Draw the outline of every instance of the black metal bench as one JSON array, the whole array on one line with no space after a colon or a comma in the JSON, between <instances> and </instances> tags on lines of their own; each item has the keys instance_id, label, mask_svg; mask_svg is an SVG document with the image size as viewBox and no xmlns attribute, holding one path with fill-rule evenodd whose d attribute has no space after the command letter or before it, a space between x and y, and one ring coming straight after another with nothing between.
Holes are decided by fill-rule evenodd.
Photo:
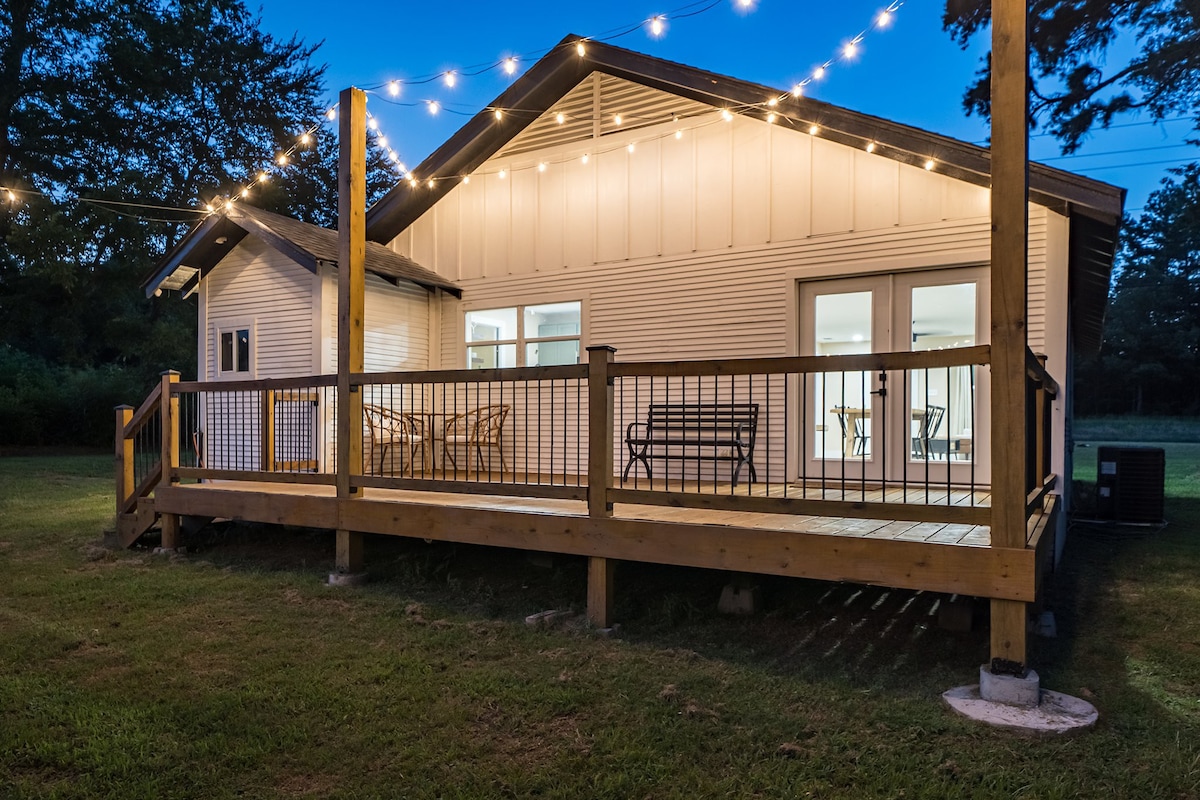
<instances>
[{"instance_id":1,"label":"black metal bench","mask_svg":"<svg viewBox=\"0 0 1200 800\"><path fill-rule=\"evenodd\" d=\"M709 404L650 404L645 422L633 422L626 427L625 442L630 455L623 472L622 480L626 479L638 461L644 466L647 476L652 477L650 460L709 461L728 461L734 464L731 483L736 487L742 466L748 466L751 483L758 479L752 459L756 438L759 407L758 403L713 403Z\"/></svg>"}]
</instances>

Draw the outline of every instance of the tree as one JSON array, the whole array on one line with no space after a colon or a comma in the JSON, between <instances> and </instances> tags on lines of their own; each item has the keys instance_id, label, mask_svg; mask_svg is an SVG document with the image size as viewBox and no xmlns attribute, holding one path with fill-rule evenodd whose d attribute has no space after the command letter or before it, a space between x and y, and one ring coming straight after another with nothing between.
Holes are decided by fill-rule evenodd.
<instances>
[{"instance_id":1,"label":"tree","mask_svg":"<svg viewBox=\"0 0 1200 800\"><path fill-rule=\"evenodd\" d=\"M1079 378L1081 386L1106 387L1103 392L1081 392L1076 404L1081 413L1119 413L1200 414L1200 398L1194 388L1200 384L1200 164L1181 169L1177 180L1164 180L1163 187L1152 194L1141 217L1127 222L1118 260L1122 266L1114 282L1106 324L1105 340L1098 356L1082 366Z\"/></svg>"},{"instance_id":2,"label":"tree","mask_svg":"<svg viewBox=\"0 0 1200 800\"><path fill-rule=\"evenodd\" d=\"M0 185L17 190L17 203L0 202L0 345L27 375L40 362L47 371L66 369L113 377L113 387L150 383L158 371L171 366L195 374L195 306L176 297L144 298L138 286L158 257L203 216L203 202L252 190L246 201L309 221L330 225L336 211L336 134L328 126L317 129L315 145L298 149L287 168L274 167L274 158L323 117L323 67L312 65L315 48L294 39L281 41L261 31L259 19L239 0L6 0L0 4ZM392 182L379 151L372 151L369 187L378 192ZM70 384L66 379L36 384L43 387ZM264 166L270 174L266 183L256 181Z\"/></svg>"},{"instance_id":3,"label":"tree","mask_svg":"<svg viewBox=\"0 0 1200 800\"><path fill-rule=\"evenodd\" d=\"M1120 114L1144 109L1155 121L1179 113L1200 117L1200 7L1188 0L1032 0L1029 4L1032 93L1031 114L1035 121L1044 121L1049 131L1062 141L1065 153L1074 151L1094 124L1105 128ZM990 24L991 0L947 0L943 21L945 29L963 46ZM990 63L986 59L976 81L965 93L964 106L968 113L990 114Z\"/></svg>"}]
</instances>

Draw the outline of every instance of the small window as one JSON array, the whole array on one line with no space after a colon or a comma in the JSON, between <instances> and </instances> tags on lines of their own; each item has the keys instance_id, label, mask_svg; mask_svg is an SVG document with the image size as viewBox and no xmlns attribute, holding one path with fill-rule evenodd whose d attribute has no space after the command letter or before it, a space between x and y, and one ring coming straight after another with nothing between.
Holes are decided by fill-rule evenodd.
<instances>
[{"instance_id":1,"label":"small window","mask_svg":"<svg viewBox=\"0 0 1200 800\"><path fill-rule=\"evenodd\" d=\"M223 374L230 373L249 373L251 356L251 328L241 326L219 330L219 372Z\"/></svg>"},{"instance_id":2,"label":"small window","mask_svg":"<svg viewBox=\"0 0 1200 800\"><path fill-rule=\"evenodd\" d=\"M580 362L582 306L580 301L492 309L467 312L465 334L467 367L473 369L524 366L539 366L576 364Z\"/></svg>"}]
</instances>

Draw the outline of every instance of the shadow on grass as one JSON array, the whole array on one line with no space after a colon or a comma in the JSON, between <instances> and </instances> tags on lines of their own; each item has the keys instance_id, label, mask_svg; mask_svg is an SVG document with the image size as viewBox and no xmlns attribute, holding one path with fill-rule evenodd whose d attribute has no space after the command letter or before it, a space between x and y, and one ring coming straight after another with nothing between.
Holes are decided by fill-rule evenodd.
<instances>
[{"instance_id":1,"label":"shadow on grass","mask_svg":"<svg viewBox=\"0 0 1200 800\"><path fill-rule=\"evenodd\" d=\"M651 647L682 648L700 655L771 672L831 678L859 687L927 691L970 681L987 656L986 603L975 602L976 621L970 632L953 632L938 626L938 611L948 596L924 592L756 575L761 601L760 612L742 618L717 613L718 598L731 577L728 572L622 561L617 573L615 611L626 641ZM366 536L365 558L371 578L367 591L438 605L448 613L520 623L526 615L550 609L567 609L582 615L586 608L586 558L389 536ZM307 572L322 581L333 566L333 533L328 531L239 523L217 523L188 539L194 557L228 569Z\"/></svg>"}]
</instances>

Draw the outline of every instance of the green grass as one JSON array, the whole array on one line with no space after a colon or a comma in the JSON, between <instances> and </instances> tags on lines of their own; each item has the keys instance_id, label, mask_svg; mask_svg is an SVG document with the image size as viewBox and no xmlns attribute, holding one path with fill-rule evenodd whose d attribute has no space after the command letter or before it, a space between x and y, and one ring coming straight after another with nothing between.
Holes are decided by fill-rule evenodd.
<instances>
[{"instance_id":1,"label":"green grass","mask_svg":"<svg viewBox=\"0 0 1200 800\"><path fill-rule=\"evenodd\" d=\"M1091 698L1103 715L1096 731L1064 739L1023 739L958 718L940 704L940 692L970 679L987 654L986 631L953 634L939 629L928 594L764 578L765 612L749 620L719 618L713 609L724 574L623 563L618 573L618 616L626 622L623 640L602 640L578 625L550 631L526 628L522 616L549 607L583 607L584 562L559 556L546 568L515 552L383 538L368 540L367 556L375 581L363 589L335 590L322 585L331 565L332 537L325 532L226 525L193 541L194 553L174 561L141 550L114 553L97 546L111 515L111 461L104 457L0 458L0 798L319 797L1191 798L1200 796L1200 499L1196 477L1175 475L1182 460L1168 453L1170 526L1156 534L1076 527L1050 596L1061 638L1035 641L1033 659L1047 687Z\"/></svg>"}]
</instances>

